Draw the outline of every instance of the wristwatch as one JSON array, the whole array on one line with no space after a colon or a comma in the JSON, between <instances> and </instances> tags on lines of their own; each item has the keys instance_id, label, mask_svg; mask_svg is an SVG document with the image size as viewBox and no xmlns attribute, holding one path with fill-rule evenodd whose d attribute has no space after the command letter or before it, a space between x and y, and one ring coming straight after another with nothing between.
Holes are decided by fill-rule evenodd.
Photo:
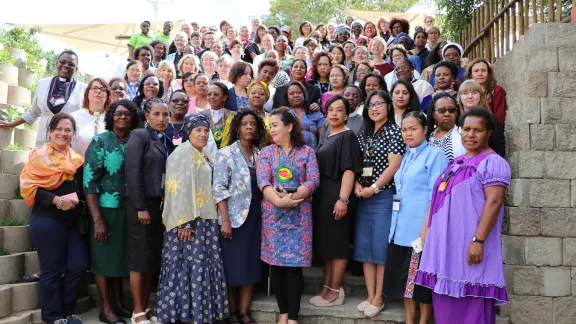
<instances>
[{"instance_id":1,"label":"wristwatch","mask_svg":"<svg viewBox=\"0 0 576 324\"><path fill-rule=\"evenodd\" d=\"M375 183L371 185L371 187L374 191L374 194L378 194L381 190L381 188L378 188Z\"/></svg>"},{"instance_id":2,"label":"wristwatch","mask_svg":"<svg viewBox=\"0 0 576 324\"><path fill-rule=\"evenodd\" d=\"M341 197L340 196L338 200L342 202L346 205L350 204L349 203L349 199Z\"/></svg>"},{"instance_id":3,"label":"wristwatch","mask_svg":"<svg viewBox=\"0 0 576 324\"><path fill-rule=\"evenodd\" d=\"M475 235L472 239L473 242L476 242L482 244L484 243L484 240L482 240L478 239Z\"/></svg>"}]
</instances>

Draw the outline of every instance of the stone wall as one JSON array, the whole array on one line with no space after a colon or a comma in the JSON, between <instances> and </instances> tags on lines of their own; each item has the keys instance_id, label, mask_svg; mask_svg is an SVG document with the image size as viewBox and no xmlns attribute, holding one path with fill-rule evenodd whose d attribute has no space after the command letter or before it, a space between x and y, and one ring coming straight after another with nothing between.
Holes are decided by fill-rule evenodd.
<instances>
[{"instance_id":1,"label":"stone wall","mask_svg":"<svg viewBox=\"0 0 576 324\"><path fill-rule=\"evenodd\" d=\"M513 179L506 196L506 219L503 229L503 247L507 286L511 301L510 307L501 309L503 313L510 312L513 324L537 323L542 324L576 324L576 24L535 24L530 27L529 32L514 45L513 51L497 61L494 66L499 83L507 92L508 110L506 116L507 151Z\"/></svg>"}]
</instances>

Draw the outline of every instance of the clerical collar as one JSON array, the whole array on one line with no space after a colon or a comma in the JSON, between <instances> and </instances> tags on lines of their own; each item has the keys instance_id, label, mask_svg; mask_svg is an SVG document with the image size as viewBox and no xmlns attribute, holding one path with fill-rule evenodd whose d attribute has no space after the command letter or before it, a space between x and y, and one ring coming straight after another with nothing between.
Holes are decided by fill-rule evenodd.
<instances>
[{"instance_id":1,"label":"clerical collar","mask_svg":"<svg viewBox=\"0 0 576 324\"><path fill-rule=\"evenodd\" d=\"M70 79L59 77L58 78L60 82L67 82L71 80L71 77Z\"/></svg>"},{"instance_id":2,"label":"clerical collar","mask_svg":"<svg viewBox=\"0 0 576 324\"><path fill-rule=\"evenodd\" d=\"M426 142L425 140L423 143L416 147L412 148L413 147L408 147L408 150L412 153L417 153L423 150L428 144L427 140Z\"/></svg>"}]
</instances>

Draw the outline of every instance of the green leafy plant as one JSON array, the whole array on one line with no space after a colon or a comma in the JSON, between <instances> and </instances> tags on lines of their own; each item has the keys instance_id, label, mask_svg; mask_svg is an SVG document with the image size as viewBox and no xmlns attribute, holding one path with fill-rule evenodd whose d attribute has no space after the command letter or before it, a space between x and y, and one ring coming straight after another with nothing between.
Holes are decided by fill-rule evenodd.
<instances>
[{"instance_id":1,"label":"green leafy plant","mask_svg":"<svg viewBox=\"0 0 576 324\"><path fill-rule=\"evenodd\" d=\"M8 251L5 249L1 248L0 251L0 256L6 256L10 254L9 251Z\"/></svg>"},{"instance_id":2,"label":"green leafy plant","mask_svg":"<svg viewBox=\"0 0 576 324\"><path fill-rule=\"evenodd\" d=\"M14 58L12 57L11 53L8 52L7 49L4 49L0 51L0 63L11 65L15 62Z\"/></svg>"},{"instance_id":3,"label":"green leafy plant","mask_svg":"<svg viewBox=\"0 0 576 324\"><path fill-rule=\"evenodd\" d=\"M41 68L40 64L38 62L37 58L33 56L29 55L28 60L22 62L20 68L27 71L32 72L39 72Z\"/></svg>"},{"instance_id":4,"label":"green leafy plant","mask_svg":"<svg viewBox=\"0 0 576 324\"><path fill-rule=\"evenodd\" d=\"M34 56L38 56L42 53L42 49L39 44L38 40L35 35L42 29L36 26L28 30L22 27L16 27L3 33L0 37L5 46L10 47L21 49L25 51L30 55Z\"/></svg>"},{"instance_id":5,"label":"green leafy plant","mask_svg":"<svg viewBox=\"0 0 576 324\"><path fill-rule=\"evenodd\" d=\"M9 145L7 149L9 151L21 151L24 149L21 146L17 145Z\"/></svg>"},{"instance_id":6,"label":"green leafy plant","mask_svg":"<svg viewBox=\"0 0 576 324\"><path fill-rule=\"evenodd\" d=\"M18 199L21 200L23 199L23 195L22 197L20 190L20 185L17 185L16 189L15 190L15 194L14 199Z\"/></svg>"},{"instance_id":7,"label":"green leafy plant","mask_svg":"<svg viewBox=\"0 0 576 324\"><path fill-rule=\"evenodd\" d=\"M23 114L17 110L19 109L11 104L9 108L5 108L0 110L0 120L8 122L13 122L17 120Z\"/></svg>"},{"instance_id":8,"label":"green leafy plant","mask_svg":"<svg viewBox=\"0 0 576 324\"><path fill-rule=\"evenodd\" d=\"M1 222L0 220L0 226L8 227L13 226L24 226L28 225L28 222L26 220L22 220L11 218L13 217L7 216L9 217L5 217Z\"/></svg>"}]
</instances>

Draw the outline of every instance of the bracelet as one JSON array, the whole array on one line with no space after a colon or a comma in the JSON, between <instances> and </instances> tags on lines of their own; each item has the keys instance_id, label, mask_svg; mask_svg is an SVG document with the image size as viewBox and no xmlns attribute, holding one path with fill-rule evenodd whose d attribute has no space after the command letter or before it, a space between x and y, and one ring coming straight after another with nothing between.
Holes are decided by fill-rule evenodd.
<instances>
[{"instance_id":1,"label":"bracelet","mask_svg":"<svg viewBox=\"0 0 576 324\"><path fill-rule=\"evenodd\" d=\"M57 209L61 209L62 206L64 201L64 197L60 197L58 204L56 206Z\"/></svg>"},{"instance_id":2,"label":"bracelet","mask_svg":"<svg viewBox=\"0 0 576 324\"><path fill-rule=\"evenodd\" d=\"M371 185L371 187L374 191L374 194L378 194L381 190L381 188L378 188L375 183Z\"/></svg>"},{"instance_id":3,"label":"bracelet","mask_svg":"<svg viewBox=\"0 0 576 324\"><path fill-rule=\"evenodd\" d=\"M349 203L349 199L341 197L340 196L338 200L342 202L346 205L350 204Z\"/></svg>"}]
</instances>

